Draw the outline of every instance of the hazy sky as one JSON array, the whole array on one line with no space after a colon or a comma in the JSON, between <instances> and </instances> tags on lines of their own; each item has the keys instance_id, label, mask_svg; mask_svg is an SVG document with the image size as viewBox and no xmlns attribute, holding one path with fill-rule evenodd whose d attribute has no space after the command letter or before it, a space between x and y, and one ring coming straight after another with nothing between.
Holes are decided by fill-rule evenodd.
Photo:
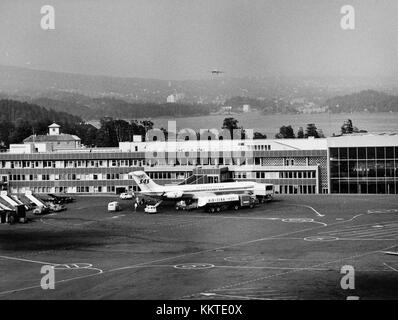
<instances>
[{"instance_id":1,"label":"hazy sky","mask_svg":"<svg viewBox=\"0 0 398 320\"><path fill-rule=\"evenodd\" d=\"M172 79L190 79L211 77L210 70L216 68L227 71L226 76L313 75L333 75L386 76L398 74L398 0L183 0L4 0L0 0L0 64L68 72L133 77ZM345 31L340 28L340 8L346 4L354 5L356 13L356 30ZM55 30L44 31L40 27L40 7L47 4L55 7Z\"/></svg>"}]
</instances>

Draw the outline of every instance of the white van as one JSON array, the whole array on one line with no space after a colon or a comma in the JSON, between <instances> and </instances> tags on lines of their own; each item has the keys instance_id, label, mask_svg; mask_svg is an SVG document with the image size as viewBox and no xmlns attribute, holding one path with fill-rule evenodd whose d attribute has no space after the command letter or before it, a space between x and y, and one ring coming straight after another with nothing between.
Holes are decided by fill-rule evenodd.
<instances>
[{"instance_id":1,"label":"white van","mask_svg":"<svg viewBox=\"0 0 398 320\"><path fill-rule=\"evenodd\" d=\"M153 214L157 213L157 206L155 205L146 205L146 208L145 206L144 212L148 213Z\"/></svg>"},{"instance_id":2,"label":"white van","mask_svg":"<svg viewBox=\"0 0 398 320\"><path fill-rule=\"evenodd\" d=\"M109 212L113 212L120 211L121 209L120 204L116 201L108 203L108 210Z\"/></svg>"}]
</instances>

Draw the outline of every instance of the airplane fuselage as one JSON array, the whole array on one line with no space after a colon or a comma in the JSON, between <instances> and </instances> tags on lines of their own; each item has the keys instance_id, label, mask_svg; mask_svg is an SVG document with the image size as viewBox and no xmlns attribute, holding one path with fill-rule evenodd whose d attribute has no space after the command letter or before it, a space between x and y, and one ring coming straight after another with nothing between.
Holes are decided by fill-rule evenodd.
<instances>
[{"instance_id":1,"label":"airplane fuselage","mask_svg":"<svg viewBox=\"0 0 398 320\"><path fill-rule=\"evenodd\" d=\"M152 197L167 199L189 198L191 194L192 195L205 194L213 193L211 194L234 193L248 193L252 192L256 183L254 182L227 182L223 183L195 184L180 185L170 186L158 186L151 190L141 191L141 194Z\"/></svg>"}]
</instances>

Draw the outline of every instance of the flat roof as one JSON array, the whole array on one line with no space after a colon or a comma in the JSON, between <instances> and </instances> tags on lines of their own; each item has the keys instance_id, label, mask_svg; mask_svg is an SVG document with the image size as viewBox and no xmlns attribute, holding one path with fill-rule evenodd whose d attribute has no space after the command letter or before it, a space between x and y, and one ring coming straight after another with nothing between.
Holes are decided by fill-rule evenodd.
<instances>
[{"instance_id":1,"label":"flat roof","mask_svg":"<svg viewBox=\"0 0 398 320\"><path fill-rule=\"evenodd\" d=\"M398 133L367 133L363 134L350 134L327 138L327 144L328 148L335 147L356 147L391 146L398 146Z\"/></svg>"}]
</instances>

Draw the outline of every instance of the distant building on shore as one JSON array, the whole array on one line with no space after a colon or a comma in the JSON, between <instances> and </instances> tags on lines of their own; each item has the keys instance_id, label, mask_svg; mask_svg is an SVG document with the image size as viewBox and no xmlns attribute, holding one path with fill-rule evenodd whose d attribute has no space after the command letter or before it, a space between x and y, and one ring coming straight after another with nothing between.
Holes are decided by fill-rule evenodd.
<instances>
[{"instance_id":1,"label":"distant building on shore","mask_svg":"<svg viewBox=\"0 0 398 320\"><path fill-rule=\"evenodd\" d=\"M172 94L168 96L167 97L166 102L169 103L175 103L179 102L184 98L184 94L180 93L174 93L176 94Z\"/></svg>"},{"instance_id":2,"label":"distant building on shore","mask_svg":"<svg viewBox=\"0 0 398 320\"><path fill-rule=\"evenodd\" d=\"M251 111L251 108L249 104L244 104L242 107L242 111L245 113L247 113Z\"/></svg>"},{"instance_id":3,"label":"distant building on shore","mask_svg":"<svg viewBox=\"0 0 398 320\"><path fill-rule=\"evenodd\" d=\"M60 125L53 123L48 127L49 131L47 135L32 135L23 140L23 144L22 147L29 149L37 150L38 152L47 151L65 150L76 149L81 147L81 139L75 135L67 134L60 133ZM11 145L10 148L11 151L18 146L22 145Z\"/></svg>"}]
</instances>

